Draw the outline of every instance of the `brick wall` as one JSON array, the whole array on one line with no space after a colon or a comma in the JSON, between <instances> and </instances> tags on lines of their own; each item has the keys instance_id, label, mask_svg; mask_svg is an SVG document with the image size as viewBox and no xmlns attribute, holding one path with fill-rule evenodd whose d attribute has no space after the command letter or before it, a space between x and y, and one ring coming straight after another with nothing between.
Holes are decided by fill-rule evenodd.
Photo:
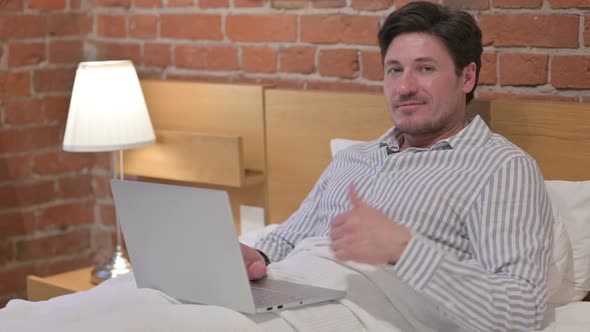
<instances>
[{"instance_id":1,"label":"brick wall","mask_svg":"<svg viewBox=\"0 0 590 332\"><path fill-rule=\"evenodd\" d=\"M0 5L0 308L11 298L24 296L26 274L47 275L89 265L97 248L110 247L113 220L107 182L110 167L109 154L63 153L61 145L76 64L84 58L83 48L85 37L93 28L93 17L80 8L80 2L61 0L1 0Z\"/></svg>"},{"instance_id":2,"label":"brick wall","mask_svg":"<svg viewBox=\"0 0 590 332\"><path fill-rule=\"evenodd\" d=\"M401 0L94 0L95 28L89 35L87 46L95 59L131 57L143 76L166 79L189 79L225 82L250 82L305 89L380 91L382 72L376 38L379 26L390 11L408 2ZM484 32L485 51L478 97L531 98L576 101L590 101L590 0L438 0L452 7L464 9L476 16Z\"/></svg>"},{"instance_id":3,"label":"brick wall","mask_svg":"<svg viewBox=\"0 0 590 332\"><path fill-rule=\"evenodd\" d=\"M410 1L401 0L0 0L0 210L0 305L9 298L23 295L24 277L27 273L48 274L87 264L97 250L111 247L114 213L108 190L109 155L63 153L61 143L75 67L80 60L133 59L142 77L267 84L290 88L356 91L381 91L382 71L375 33L390 10ZM478 97L530 98L590 102L590 0L439 0L452 7L465 9L476 16L484 32L485 51Z\"/></svg>"}]
</instances>

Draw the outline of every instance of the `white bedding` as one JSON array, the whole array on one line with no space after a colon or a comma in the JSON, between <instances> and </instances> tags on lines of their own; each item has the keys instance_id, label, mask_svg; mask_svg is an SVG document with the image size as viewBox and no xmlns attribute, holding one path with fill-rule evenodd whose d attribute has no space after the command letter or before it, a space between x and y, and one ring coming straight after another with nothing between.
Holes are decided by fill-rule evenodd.
<instances>
[{"instance_id":1,"label":"white bedding","mask_svg":"<svg viewBox=\"0 0 590 332\"><path fill-rule=\"evenodd\" d=\"M158 291L136 288L132 273L110 280L89 291L64 296L41 302L13 300L0 313L0 331L237 331L391 331L440 331L451 330L450 326L444 326L444 319L438 319L436 307L431 304L416 301L411 291L390 274L377 267L360 264L343 264L332 260L326 239L316 238L303 241L286 261L271 265L268 277L284 279L327 287L348 290L347 297L343 300L272 313L256 315L246 315L217 306L184 305ZM548 327L543 331L590 332L590 303L573 303L553 310L547 317Z\"/></svg>"}]
</instances>

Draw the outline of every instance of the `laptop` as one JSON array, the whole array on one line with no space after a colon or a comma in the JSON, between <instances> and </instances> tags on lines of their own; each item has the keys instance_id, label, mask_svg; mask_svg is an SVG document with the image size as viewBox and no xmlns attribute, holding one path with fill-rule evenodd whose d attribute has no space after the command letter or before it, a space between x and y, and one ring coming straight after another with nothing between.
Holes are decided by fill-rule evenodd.
<instances>
[{"instance_id":1,"label":"laptop","mask_svg":"<svg viewBox=\"0 0 590 332\"><path fill-rule=\"evenodd\" d=\"M252 282L248 279L236 232L228 195L226 191L164 184L112 179L111 183L117 214L122 228L136 282L138 287L156 289L184 303L193 303L222 306L245 313L255 313L272 311L341 298L346 292L266 278Z\"/></svg>"}]
</instances>

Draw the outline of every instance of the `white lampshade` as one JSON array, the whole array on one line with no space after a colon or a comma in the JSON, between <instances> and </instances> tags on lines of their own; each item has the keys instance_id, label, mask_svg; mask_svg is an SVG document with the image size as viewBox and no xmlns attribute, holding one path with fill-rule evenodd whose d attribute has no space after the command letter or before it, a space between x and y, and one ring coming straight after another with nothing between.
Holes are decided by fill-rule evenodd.
<instances>
[{"instance_id":1,"label":"white lampshade","mask_svg":"<svg viewBox=\"0 0 590 332\"><path fill-rule=\"evenodd\" d=\"M63 144L63 150L77 152L93 152L122 150L140 147L155 142L155 136L137 74L131 61L108 61L86 62L80 63L77 69L70 104Z\"/></svg>"}]
</instances>

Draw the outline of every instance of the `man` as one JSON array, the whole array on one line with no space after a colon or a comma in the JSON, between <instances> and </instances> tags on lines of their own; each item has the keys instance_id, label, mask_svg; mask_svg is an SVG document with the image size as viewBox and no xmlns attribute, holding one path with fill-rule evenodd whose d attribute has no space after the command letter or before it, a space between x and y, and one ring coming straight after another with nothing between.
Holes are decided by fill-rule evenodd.
<instances>
[{"instance_id":1,"label":"man","mask_svg":"<svg viewBox=\"0 0 590 332\"><path fill-rule=\"evenodd\" d=\"M552 235L552 220L550 206L539 169L532 158L499 135L492 134L479 116L468 122L466 106L473 98L481 64L481 31L469 14L427 2L415 2L402 7L387 18L378 35L384 67L384 93L395 128L374 141L348 149L336 155L300 208L276 230L257 243L256 248L241 247L251 279L264 277L268 263L284 259L299 241L311 236L329 236L334 256L340 260L382 265L425 299L442 308L443 315L466 331L525 331L540 328L545 307L547 278Z\"/></svg>"}]
</instances>

